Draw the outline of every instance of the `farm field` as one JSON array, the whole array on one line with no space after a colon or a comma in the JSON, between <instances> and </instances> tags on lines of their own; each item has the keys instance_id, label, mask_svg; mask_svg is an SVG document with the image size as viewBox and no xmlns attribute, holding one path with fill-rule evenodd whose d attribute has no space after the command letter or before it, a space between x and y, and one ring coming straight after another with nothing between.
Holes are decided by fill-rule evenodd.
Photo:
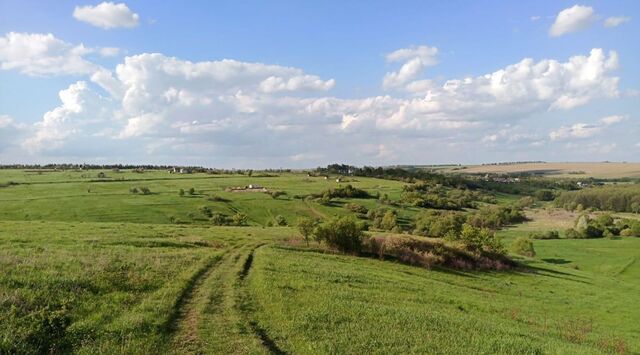
<instances>
[{"instance_id":1,"label":"farm field","mask_svg":"<svg viewBox=\"0 0 640 355\"><path fill-rule=\"evenodd\" d=\"M296 195L306 195L352 183L365 190L388 194L390 198L398 198L403 186L401 182L368 178L345 179L343 183L337 183L334 177L326 180L322 177L309 177L305 174L286 173L276 177L262 176L191 174L170 174L165 171L150 171L143 173L103 171L95 170L87 171L31 172L6 170L0 172L0 184L11 182L18 184L4 188L0 187L0 197L3 207L0 211L0 220L32 220L153 223L167 224L175 222L209 224L200 213L199 209L206 206L214 212L232 214L239 211L247 214L249 225L264 225L277 214L282 215L293 223L298 216L323 217L333 214L345 214L340 198L334 201L334 206L327 206L297 198ZM288 194L275 199L267 194L259 192L229 192L224 190L231 187L246 186L251 184L262 186L274 191L284 191ZM131 189L145 187L151 191L148 195L132 193ZM361 200L362 205L372 206L376 202ZM178 196L181 189L185 191L185 196ZM411 215L416 212L409 209L406 213ZM187 192L194 188L193 195ZM99 174L104 174L105 178L99 178Z\"/></svg>"},{"instance_id":2,"label":"farm field","mask_svg":"<svg viewBox=\"0 0 640 355\"><path fill-rule=\"evenodd\" d=\"M520 163L500 165L471 165L462 167L447 167L439 170L470 174L489 173L493 174L510 173L533 173L546 175L556 177L569 177L577 179L590 177L611 179L618 178L636 178L640 177L640 163L621 163L611 162L591 163L555 162L547 163Z\"/></svg>"},{"instance_id":3,"label":"farm field","mask_svg":"<svg viewBox=\"0 0 640 355\"><path fill-rule=\"evenodd\" d=\"M352 201L373 208L382 204L378 199L337 198L327 205L299 197L347 184L398 200L404 182L352 176L342 182L298 173L280 173L269 176L214 175L200 174L178 175L160 171L134 172L90 171L38 172L0 169L0 233L0 353L233 353L498 353L563 354L640 353L638 330L640 291L640 238L534 240L535 258L512 256L528 267L509 271L470 271L412 266L368 256L359 257L331 252L314 242L307 246L293 227L266 227L277 214L293 224L300 216L324 218L351 213L343 205ZM530 220L498 231L508 248L515 238L533 231L561 230L574 224L575 212L536 209L527 211ZM245 213L248 226L213 226L201 211L203 206L222 214ZM251 184L287 193L276 198L261 192L229 192L224 189ZM400 206L399 219L412 219L421 208ZM499 205L516 201L519 197L505 194L497 196ZM150 189L147 195L130 192L133 187Z\"/></svg>"}]
</instances>

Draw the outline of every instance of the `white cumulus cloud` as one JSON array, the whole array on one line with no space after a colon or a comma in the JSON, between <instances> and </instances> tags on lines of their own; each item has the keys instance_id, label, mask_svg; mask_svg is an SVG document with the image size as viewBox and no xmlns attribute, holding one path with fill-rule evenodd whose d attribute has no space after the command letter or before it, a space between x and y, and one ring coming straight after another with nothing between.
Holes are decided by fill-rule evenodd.
<instances>
[{"instance_id":1,"label":"white cumulus cloud","mask_svg":"<svg viewBox=\"0 0 640 355\"><path fill-rule=\"evenodd\" d=\"M610 115L600 119L598 123L591 124L583 123L577 123L570 126L564 126L549 133L549 137L553 140L559 140L576 138L580 139L593 137L601 132L606 128L621 122L625 121L627 117L622 115Z\"/></svg>"},{"instance_id":2,"label":"white cumulus cloud","mask_svg":"<svg viewBox=\"0 0 640 355\"><path fill-rule=\"evenodd\" d=\"M574 5L575 6L560 11L557 16L549 31L550 36L556 37L582 30L590 27L595 22L596 18L593 8L588 6Z\"/></svg>"},{"instance_id":3,"label":"white cumulus cloud","mask_svg":"<svg viewBox=\"0 0 640 355\"><path fill-rule=\"evenodd\" d=\"M98 66L88 61L83 57L95 51L91 48L88 48L81 44L75 46L59 39L50 34L36 34L11 32L0 38L0 68L7 70L16 70L28 75L41 76L71 74L87 74L96 70Z\"/></svg>"},{"instance_id":4,"label":"white cumulus cloud","mask_svg":"<svg viewBox=\"0 0 640 355\"><path fill-rule=\"evenodd\" d=\"M594 136L602 130L602 127L597 125L582 123L577 123L573 125L568 127L562 127L557 130L550 132L549 137L553 140L557 140L569 138L586 138Z\"/></svg>"},{"instance_id":5,"label":"white cumulus cloud","mask_svg":"<svg viewBox=\"0 0 640 355\"><path fill-rule=\"evenodd\" d=\"M67 140L83 134L83 126L90 126L90 133L94 133L101 120L112 117L109 102L90 90L86 82L78 81L58 93L61 101L61 105L45 113L42 120L34 125L35 130L34 134L23 142L23 147L31 152L55 149L65 144Z\"/></svg>"},{"instance_id":6,"label":"white cumulus cloud","mask_svg":"<svg viewBox=\"0 0 640 355\"><path fill-rule=\"evenodd\" d=\"M622 24L631 20L631 18L626 16L620 16L616 17L609 17L605 19L604 26L608 28L616 27Z\"/></svg>"},{"instance_id":7,"label":"white cumulus cloud","mask_svg":"<svg viewBox=\"0 0 640 355\"><path fill-rule=\"evenodd\" d=\"M115 147L127 147L127 156L145 156L164 157L189 156L199 160L209 157L233 157L230 165L240 166L240 161L255 162L259 159L270 162L286 160L302 164L308 159L318 164L325 156L390 161L394 157L417 157L423 149L445 146L463 151L471 143L529 145L541 140L527 129L528 118L552 110L567 110L599 98L617 97L618 93L617 54L594 48L589 54L574 56L564 61L549 59L535 60L527 58L487 74L441 81L412 78L404 84L422 86L426 93L408 98L387 95L352 99L332 97L325 93L335 85L335 80L318 77L293 67L230 60L192 62L156 53L145 53L126 57L112 70L101 68L91 73L89 81L79 82L60 92L61 104L45 114L23 146L35 153L77 147L81 138L88 139L90 146L109 141ZM617 119L604 118L597 124L562 128L555 138L593 134ZM388 60L399 61L419 57L427 63L433 51L416 48L391 53ZM518 130L502 130L519 124Z\"/></svg>"},{"instance_id":8,"label":"white cumulus cloud","mask_svg":"<svg viewBox=\"0 0 640 355\"><path fill-rule=\"evenodd\" d=\"M77 20L91 24L91 25L105 29L122 28L130 28L138 26L139 22L139 15L131 11L128 6L124 3L103 2L95 6L88 5L75 7L73 15Z\"/></svg>"},{"instance_id":9,"label":"white cumulus cloud","mask_svg":"<svg viewBox=\"0 0 640 355\"><path fill-rule=\"evenodd\" d=\"M434 47L422 46L400 49L388 54L386 58L388 62L404 62L398 71L390 72L386 74L383 80L383 86L385 89L398 88L408 83L416 78L427 67L437 64L438 49Z\"/></svg>"},{"instance_id":10,"label":"white cumulus cloud","mask_svg":"<svg viewBox=\"0 0 640 355\"><path fill-rule=\"evenodd\" d=\"M619 115L610 115L612 116L607 116L602 118L600 121L605 125L611 125L625 121L627 118L627 116Z\"/></svg>"}]
</instances>

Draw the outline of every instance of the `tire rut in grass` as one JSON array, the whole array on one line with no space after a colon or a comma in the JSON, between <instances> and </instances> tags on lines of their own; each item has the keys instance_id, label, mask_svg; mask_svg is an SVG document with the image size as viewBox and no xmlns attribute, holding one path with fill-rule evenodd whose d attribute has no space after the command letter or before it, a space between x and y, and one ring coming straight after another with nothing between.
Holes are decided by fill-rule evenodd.
<instances>
[{"instance_id":1,"label":"tire rut in grass","mask_svg":"<svg viewBox=\"0 0 640 355\"><path fill-rule=\"evenodd\" d=\"M255 246L248 244L227 252L210 276L203 284L203 297L198 309L199 313L198 331L200 336L200 353L266 353L261 344L251 331L238 304L239 282L239 275L244 268L245 258ZM174 353L184 353L181 348Z\"/></svg>"},{"instance_id":2,"label":"tire rut in grass","mask_svg":"<svg viewBox=\"0 0 640 355\"><path fill-rule=\"evenodd\" d=\"M268 334L265 329L260 326L251 316L251 307L246 287L245 280L250 271L253 264L255 251L264 245L258 245L251 251L245 260L243 267L239 275L239 297L241 298L239 302L240 306L240 311L244 314L251 329L255 336L259 339L261 343L268 352L272 354L282 355L287 353L280 348L276 343Z\"/></svg>"},{"instance_id":3,"label":"tire rut in grass","mask_svg":"<svg viewBox=\"0 0 640 355\"><path fill-rule=\"evenodd\" d=\"M203 283L209 278L221 260L221 255L216 255L210 259L207 263L194 274L177 300L172 314L170 315L167 329L172 339L172 348L177 349L184 353L199 353L200 345L200 340L198 334L198 326L199 314L198 305L204 294L202 287Z\"/></svg>"}]
</instances>

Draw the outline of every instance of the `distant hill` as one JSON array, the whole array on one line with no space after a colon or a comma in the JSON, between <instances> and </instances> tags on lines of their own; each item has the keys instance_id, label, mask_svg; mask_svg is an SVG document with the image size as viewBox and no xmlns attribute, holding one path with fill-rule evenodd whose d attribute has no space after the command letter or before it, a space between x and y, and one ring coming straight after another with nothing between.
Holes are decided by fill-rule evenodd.
<instances>
[{"instance_id":1,"label":"distant hill","mask_svg":"<svg viewBox=\"0 0 640 355\"><path fill-rule=\"evenodd\" d=\"M550 176L580 177L611 178L622 178L627 177L636 178L640 177L640 163L612 162L555 162L551 163L539 162L533 163L519 163L501 164L471 165L459 167L454 167L442 170L467 174L488 173L492 173L496 174L503 173L537 173Z\"/></svg>"}]
</instances>

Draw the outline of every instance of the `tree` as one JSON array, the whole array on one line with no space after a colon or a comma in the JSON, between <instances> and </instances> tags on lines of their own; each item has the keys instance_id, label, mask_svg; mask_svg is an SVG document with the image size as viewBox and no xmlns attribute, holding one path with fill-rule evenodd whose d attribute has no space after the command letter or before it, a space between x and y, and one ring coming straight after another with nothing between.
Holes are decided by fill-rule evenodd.
<instances>
[{"instance_id":1,"label":"tree","mask_svg":"<svg viewBox=\"0 0 640 355\"><path fill-rule=\"evenodd\" d=\"M501 254L505 252L502 244L499 238L495 236L495 234L486 228L479 228L465 223L462 227L462 231L458 234L448 233L446 238L462 242L468 250L476 252L485 251Z\"/></svg>"},{"instance_id":2,"label":"tree","mask_svg":"<svg viewBox=\"0 0 640 355\"><path fill-rule=\"evenodd\" d=\"M229 224L228 219L226 216L220 213L213 213L212 218L211 216L210 220L213 225L220 226L228 225Z\"/></svg>"},{"instance_id":3,"label":"tree","mask_svg":"<svg viewBox=\"0 0 640 355\"><path fill-rule=\"evenodd\" d=\"M397 225L397 219L396 214L393 210L388 210L384 215L380 223L381 228L387 230L393 230Z\"/></svg>"},{"instance_id":4,"label":"tree","mask_svg":"<svg viewBox=\"0 0 640 355\"><path fill-rule=\"evenodd\" d=\"M534 248L532 240L528 238L524 237L518 237L513 243L511 247L513 252L517 254L529 257L535 257L536 254Z\"/></svg>"},{"instance_id":5,"label":"tree","mask_svg":"<svg viewBox=\"0 0 640 355\"><path fill-rule=\"evenodd\" d=\"M363 241L363 232L353 216L347 216L343 217L336 217L318 226L315 231L315 236L318 241L323 241L329 246L337 249L343 252L353 254L357 254L361 252Z\"/></svg>"},{"instance_id":6,"label":"tree","mask_svg":"<svg viewBox=\"0 0 640 355\"><path fill-rule=\"evenodd\" d=\"M329 205L331 202L331 196L330 192L326 191L327 192L324 192L320 200L320 203L324 205Z\"/></svg>"},{"instance_id":7,"label":"tree","mask_svg":"<svg viewBox=\"0 0 640 355\"><path fill-rule=\"evenodd\" d=\"M536 198L537 199L541 201L552 201L555 197L553 191L549 190L539 190L535 192L534 195Z\"/></svg>"},{"instance_id":8,"label":"tree","mask_svg":"<svg viewBox=\"0 0 640 355\"><path fill-rule=\"evenodd\" d=\"M285 217L281 215L278 215L274 217L273 224L276 226L287 226L288 224L288 223Z\"/></svg>"},{"instance_id":9,"label":"tree","mask_svg":"<svg viewBox=\"0 0 640 355\"><path fill-rule=\"evenodd\" d=\"M204 206L200 208L200 212L207 217L211 218L213 215L213 213L211 209L207 206Z\"/></svg>"},{"instance_id":10,"label":"tree","mask_svg":"<svg viewBox=\"0 0 640 355\"><path fill-rule=\"evenodd\" d=\"M277 199L279 197L288 194L284 191L283 191L275 190L277 191L273 191L269 192L269 194L273 199Z\"/></svg>"},{"instance_id":11,"label":"tree","mask_svg":"<svg viewBox=\"0 0 640 355\"><path fill-rule=\"evenodd\" d=\"M298 220L297 225L298 230L303 237L308 247L309 243L309 239L310 237L313 233L316 226L316 221L310 218L306 217L305 217Z\"/></svg>"},{"instance_id":12,"label":"tree","mask_svg":"<svg viewBox=\"0 0 640 355\"><path fill-rule=\"evenodd\" d=\"M189 195L194 195L195 193L195 188L191 187L188 191Z\"/></svg>"},{"instance_id":13,"label":"tree","mask_svg":"<svg viewBox=\"0 0 640 355\"><path fill-rule=\"evenodd\" d=\"M181 196L181 197L185 195L185 193L184 189L181 188L179 191L179 196Z\"/></svg>"},{"instance_id":14,"label":"tree","mask_svg":"<svg viewBox=\"0 0 640 355\"><path fill-rule=\"evenodd\" d=\"M248 217L245 213L239 212L232 217L232 221L234 225L239 226L246 226L248 222Z\"/></svg>"}]
</instances>

